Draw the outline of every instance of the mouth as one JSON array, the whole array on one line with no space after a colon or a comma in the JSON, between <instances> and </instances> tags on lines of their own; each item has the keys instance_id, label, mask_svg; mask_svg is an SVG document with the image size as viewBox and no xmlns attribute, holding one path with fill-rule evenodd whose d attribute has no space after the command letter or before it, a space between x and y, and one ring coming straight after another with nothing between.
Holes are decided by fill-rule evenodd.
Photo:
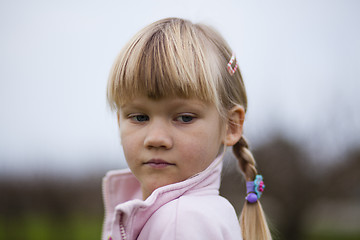
<instances>
[{"instance_id":1,"label":"mouth","mask_svg":"<svg viewBox=\"0 0 360 240\"><path fill-rule=\"evenodd\" d=\"M167 162L167 161L160 159L152 159L148 161L143 164L146 165L152 168L161 169L161 168L165 168L170 166L174 166L175 164Z\"/></svg>"}]
</instances>

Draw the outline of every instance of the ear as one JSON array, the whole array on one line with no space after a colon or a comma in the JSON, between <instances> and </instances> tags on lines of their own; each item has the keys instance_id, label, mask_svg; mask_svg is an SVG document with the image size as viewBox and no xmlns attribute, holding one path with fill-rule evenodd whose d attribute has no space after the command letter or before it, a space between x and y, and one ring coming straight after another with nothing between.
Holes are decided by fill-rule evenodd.
<instances>
[{"instance_id":1,"label":"ear","mask_svg":"<svg viewBox=\"0 0 360 240\"><path fill-rule=\"evenodd\" d=\"M228 120L226 128L226 133L224 143L227 146L232 146L236 144L240 139L242 135L243 127L245 116L245 111L243 107L239 106L234 106L228 113Z\"/></svg>"}]
</instances>

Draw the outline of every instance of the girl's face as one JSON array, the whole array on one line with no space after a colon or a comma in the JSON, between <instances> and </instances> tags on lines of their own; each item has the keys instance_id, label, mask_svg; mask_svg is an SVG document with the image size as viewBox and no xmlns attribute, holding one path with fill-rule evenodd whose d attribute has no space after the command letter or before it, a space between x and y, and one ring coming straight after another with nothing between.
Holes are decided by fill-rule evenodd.
<instances>
[{"instance_id":1,"label":"girl's face","mask_svg":"<svg viewBox=\"0 0 360 240\"><path fill-rule=\"evenodd\" d=\"M153 100L146 97L137 97L132 101L122 106L119 112L118 118L119 122L121 139L126 159L129 167L141 184L144 200L156 189L163 186L182 181L202 171L208 167L218 154L225 137L225 130L220 116L214 104L210 104L195 99L171 98L166 98L158 100Z\"/></svg>"}]
</instances>

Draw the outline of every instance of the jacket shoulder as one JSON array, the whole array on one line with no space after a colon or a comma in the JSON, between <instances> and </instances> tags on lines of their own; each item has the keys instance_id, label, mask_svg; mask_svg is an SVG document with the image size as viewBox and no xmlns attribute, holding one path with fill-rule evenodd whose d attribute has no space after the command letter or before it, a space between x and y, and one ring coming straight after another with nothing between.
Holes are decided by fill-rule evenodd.
<instances>
[{"instance_id":1,"label":"jacket shoulder","mask_svg":"<svg viewBox=\"0 0 360 240\"><path fill-rule=\"evenodd\" d=\"M219 240L224 239L228 240L235 239L239 240L241 237L240 227L238 221L235 211L231 204L225 199L225 198L218 196L183 196L164 205L156 211L143 228L142 233L145 238L143 239L149 239L149 235L155 237L150 239L204 239L208 240L215 239Z\"/></svg>"},{"instance_id":2,"label":"jacket shoulder","mask_svg":"<svg viewBox=\"0 0 360 240\"><path fill-rule=\"evenodd\" d=\"M228 200L218 195L208 196L204 197L200 196L185 196L179 201L178 216L178 224L179 228L185 231L178 232L178 236L183 236L178 239L189 239L191 233L195 232L197 237L193 239L241 239L241 233L237 215L233 207Z\"/></svg>"}]
</instances>

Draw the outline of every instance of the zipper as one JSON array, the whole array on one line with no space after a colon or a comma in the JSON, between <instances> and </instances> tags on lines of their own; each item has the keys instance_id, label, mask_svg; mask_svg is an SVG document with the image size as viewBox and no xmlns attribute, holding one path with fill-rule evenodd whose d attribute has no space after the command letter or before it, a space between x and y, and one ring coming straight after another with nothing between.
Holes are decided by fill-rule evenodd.
<instances>
[{"instance_id":1,"label":"zipper","mask_svg":"<svg viewBox=\"0 0 360 240\"><path fill-rule=\"evenodd\" d=\"M120 232L121 240L125 240L127 239L125 229L122 221L123 217L123 213L121 213L120 218L120 223L119 221L120 228Z\"/></svg>"}]
</instances>

